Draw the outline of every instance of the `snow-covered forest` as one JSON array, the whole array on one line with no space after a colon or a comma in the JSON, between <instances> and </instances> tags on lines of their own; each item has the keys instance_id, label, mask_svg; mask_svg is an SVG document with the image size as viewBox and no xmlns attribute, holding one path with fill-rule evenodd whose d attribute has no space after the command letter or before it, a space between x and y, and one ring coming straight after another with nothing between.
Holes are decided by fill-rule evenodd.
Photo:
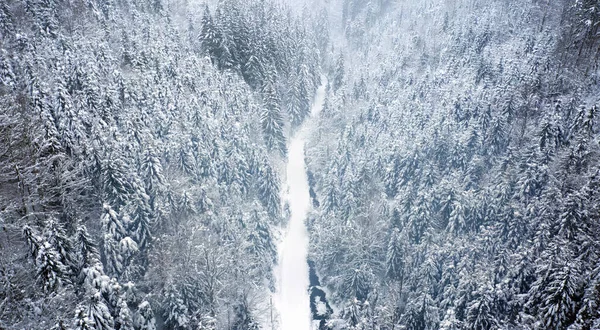
<instances>
[{"instance_id":1,"label":"snow-covered forest","mask_svg":"<svg viewBox=\"0 0 600 330\"><path fill-rule=\"evenodd\" d=\"M304 322L282 323L280 316L297 317L288 306L307 305L299 313L311 314L314 330L600 329L600 31L600 0L0 0L0 330L297 330ZM288 263L290 250L305 261Z\"/></svg>"}]
</instances>

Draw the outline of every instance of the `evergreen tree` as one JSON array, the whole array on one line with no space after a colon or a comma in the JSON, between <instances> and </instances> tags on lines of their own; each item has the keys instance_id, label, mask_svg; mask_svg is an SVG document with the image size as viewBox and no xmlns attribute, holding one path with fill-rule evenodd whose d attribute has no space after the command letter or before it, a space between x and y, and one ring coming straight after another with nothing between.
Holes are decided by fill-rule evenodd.
<instances>
[{"instance_id":1,"label":"evergreen tree","mask_svg":"<svg viewBox=\"0 0 600 330\"><path fill-rule=\"evenodd\" d=\"M144 185L147 193L150 197L150 201L153 205L156 197L161 190L165 182L165 179L163 175L163 169L159 159L153 150L149 148L145 152L141 170L143 174Z\"/></svg>"},{"instance_id":2,"label":"evergreen tree","mask_svg":"<svg viewBox=\"0 0 600 330\"><path fill-rule=\"evenodd\" d=\"M279 190L280 182L275 172L269 163L265 160L260 168L258 184L258 191L260 200L266 210L273 216L278 216L280 213L280 201Z\"/></svg>"},{"instance_id":3,"label":"evergreen tree","mask_svg":"<svg viewBox=\"0 0 600 330\"><path fill-rule=\"evenodd\" d=\"M166 324L172 329L185 329L189 327L190 319L187 306L184 303L184 301L179 292L175 286L171 284L167 288L165 294L165 304L164 302L165 310L163 314L165 318Z\"/></svg>"},{"instance_id":4,"label":"evergreen tree","mask_svg":"<svg viewBox=\"0 0 600 330\"><path fill-rule=\"evenodd\" d=\"M427 330L432 329L436 329L439 321L437 316L437 312L432 305L433 302L428 295L423 295L416 299L410 299L411 303L406 307L406 311L403 317L403 322L407 328L412 330L423 329Z\"/></svg>"},{"instance_id":5,"label":"evergreen tree","mask_svg":"<svg viewBox=\"0 0 600 330\"><path fill-rule=\"evenodd\" d=\"M67 277L67 269L60 261L60 256L52 247L48 242L43 241L40 245L35 261L37 270L37 275L42 285L42 287L45 292L49 292L57 290L64 282Z\"/></svg>"},{"instance_id":6,"label":"evergreen tree","mask_svg":"<svg viewBox=\"0 0 600 330\"><path fill-rule=\"evenodd\" d=\"M74 327L75 330L94 330L94 327L89 319L86 314L84 309L80 308L76 309L75 317L73 321Z\"/></svg>"},{"instance_id":7,"label":"evergreen tree","mask_svg":"<svg viewBox=\"0 0 600 330\"><path fill-rule=\"evenodd\" d=\"M498 309L494 303L495 299L492 297L491 288L487 290L480 290L477 298L471 301L467 307L467 316L464 325L471 329L492 329L498 327L499 323L494 314Z\"/></svg>"},{"instance_id":8,"label":"evergreen tree","mask_svg":"<svg viewBox=\"0 0 600 330\"><path fill-rule=\"evenodd\" d=\"M91 293L86 302L79 305L76 311L75 322L80 329L86 329L86 327L97 330L114 330L114 320L110 313L99 292L96 291Z\"/></svg>"},{"instance_id":9,"label":"evergreen tree","mask_svg":"<svg viewBox=\"0 0 600 330\"><path fill-rule=\"evenodd\" d=\"M119 311L115 318L115 328L122 330L134 330L134 323L132 314L130 309L126 301L127 300L120 298L116 307L116 311Z\"/></svg>"},{"instance_id":10,"label":"evergreen tree","mask_svg":"<svg viewBox=\"0 0 600 330\"><path fill-rule=\"evenodd\" d=\"M269 149L277 151L283 154L285 153L285 138L283 132L283 120L279 106L280 102L272 82L267 81L263 91L264 97L264 102L263 109L261 113L261 123L266 144Z\"/></svg>"},{"instance_id":11,"label":"evergreen tree","mask_svg":"<svg viewBox=\"0 0 600 330\"><path fill-rule=\"evenodd\" d=\"M387 250L386 261L386 269L388 278L402 282L404 275L404 263L405 253L401 234L398 228L393 228L392 233L390 237Z\"/></svg>"},{"instance_id":12,"label":"evergreen tree","mask_svg":"<svg viewBox=\"0 0 600 330\"><path fill-rule=\"evenodd\" d=\"M12 15L6 3L2 3L0 6L0 35L6 38L10 35L14 28ZM4 84L9 85L5 82L8 80L5 78L1 80ZM4 75L7 76L9 75Z\"/></svg>"},{"instance_id":13,"label":"evergreen tree","mask_svg":"<svg viewBox=\"0 0 600 330\"><path fill-rule=\"evenodd\" d=\"M335 64L335 68L333 76L334 76L332 87L334 91L338 91L341 87L343 85L345 72L344 56L341 52L337 59Z\"/></svg>"},{"instance_id":14,"label":"evergreen tree","mask_svg":"<svg viewBox=\"0 0 600 330\"><path fill-rule=\"evenodd\" d=\"M69 275L75 266L75 261L74 250L73 245L70 238L66 234L64 230L60 224L54 218L50 218L47 223L46 230L45 228L46 239L50 245L57 254L60 262L65 266L65 270Z\"/></svg>"},{"instance_id":15,"label":"evergreen tree","mask_svg":"<svg viewBox=\"0 0 600 330\"><path fill-rule=\"evenodd\" d=\"M132 191L132 187L128 177L128 169L124 161L117 154L112 154L109 158L102 163L102 182L104 194L104 197L108 203L114 207L117 212L119 211L122 206L126 205L129 200L129 196Z\"/></svg>"},{"instance_id":16,"label":"evergreen tree","mask_svg":"<svg viewBox=\"0 0 600 330\"><path fill-rule=\"evenodd\" d=\"M61 262L59 253L55 250L51 244L34 232L32 228L26 225L23 232L29 246L30 255L33 257L36 269L36 275L42 287L45 292L51 292L56 290L61 287L67 277L68 270Z\"/></svg>"},{"instance_id":17,"label":"evergreen tree","mask_svg":"<svg viewBox=\"0 0 600 330\"><path fill-rule=\"evenodd\" d=\"M104 204L104 213L101 220L102 224L102 232L104 233L102 249L103 253L103 258L108 274L118 276L122 273L125 261L126 255L122 248L122 240L129 238L122 222L118 215L108 204ZM123 244L127 248L130 244Z\"/></svg>"},{"instance_id":18,"label":"evergreen tree","mask_svg":"<svg viewBox=\"0 0 600 330\"><path fill-rule=\"evenodd\" d=\"M100 256L96 245L93 241L88 232L86 227L82 225L78 227L75 239L74 249L77 257L76 262L76 274L80 281L83 275L82 273L83 269L89 267L94 264L100 261Z\"/></svg>"},{"instance_id":19,"label":"evergreen tree","mask_svg":"<svg viewBox=\"0 0 600 330\"><path fill-rule=\"evenodd\" d=\"M260 61L259 58L254 55L250 55L248 59L245 63L242 68L242 74L247 82L251 87L256 88L262 85L263 80L264 70L263 66Z\"/></svg>"},{"instance_id":20,"label":"evergreen tree","mask_svg":"<svg viewBox=\"0 0 600 330\"><path fill-rule=\"evenodd\" d=\"M234 319L232 323L231 330L259 330L260 328L254 317L248 308L247 303L241 303L234 306Z\"/></svg>"},{"instance_id":21,"label":"evergreen tree","mask_svg":"<svg viewBox=\"0 0 600 330\"><path fill-rule=\"evenodd\" d=\"M291 123L293 127L299 126L303 121L310 111L309 94L307 85L308 81L307 76L308 75L306 67L302 67L299 71L292 83L289 93L288 113L291 119Z\"/></svg>"},{"instance_id":22,"label":"evergreen tree","mask_svg":"<svg viewBox=\"0 0 600 330\"><path fill-rule=\"evenodd\" d=\"M579 262L575 260L568 261L562 258L568 257L568 252L564 251L564 247L560 247L552 246L551 250L553 254L545 264L540 264L536 271L537 279L533 284L529 292L530 299L527 303L535 310L539 313L545 327L552 328L565 328L572 324L576 318L576 314L583 294Z\"/></svg>"},{"instance_id":23,"label":"evergreen tree","mask_svg":"<svg viewBox=\"0 0 600 330\"><path fill-rule=\"evenodd\" d=\"M150 228L152 217L152 211L149 204L150 203L149 198L144 192L138 192L135 202L135 208L131 215L131 222L129 225L129 231L136 242L140 250L145 250L152 239Z\"/></svg>"},{"instance_id":24,"label":"evergreen tree","mask_svg":"<svg viewBox=\"0 0 600 330\"><path fill-rule=\"evenodd\" d=\"M147 301L143 301L143 302L139 304L137 313L136 322L137 329L144 330L156 330L156 324L153 311L150 305Z\"/></svg>"},{"instance_id":25,"label":"evergreen tree","mask_svg":"<svg viewBox=\"0 0 600 330\"><path fill-rule=\"evenodd\" d=\"M578 1L570 8L572 12L571 14L572 24L570 31L572 33L571 37L573 42L578 48L577 59L578 59L589 51L593 51L593 47L597 44L597 35L600 28L600 4L594 0L584 0L582 1Z\"/></svg>"},{"instance_id":26,"label":"evergreen tree","mask_svg":"<svg viewBox=\"0 0 600 330\"><path fill-rule=\"evenodd\" d=\"M367 297L372 288L371 285L372 275L373 277L372 271L367 265L363 265L359 268L349 270L347 274L345 274L343 289L345 295L347 296L354 297L360 301L364 301Z\"/></svg>"},{"instance_id":27,"label":"evergreen tree","mask_svg":"<svg viewBox=\"0 0 600 330\"><path fill-rule=\"evenodd\" d=\"M277 257L277 250L274 242L274 238L268 221L267 222L268 217L265 212L260 212L255 205L255 209L252 211L248 224L248 239L249 245L247 249L250 254L256 259L256 266L260 273L266 274L270 271L268 265L275 264Z\"/></svg>"},{"instance_id":28,"label":"evergreen tree","mask_svg":"<svg viewBox=\"0 0 600 330\"><path fill-rule=\"evenodd\" d=\"M322 203L323 209L327 212L333 211L340 205L339 198L339 192L338 188L336 184L333 179L325 184L323 188L324 192L324 199Z\"/></svg>"},{"instance_id":29,"label":"evergreen tree","mask_svg":"<svg viewBox=\"0 0 600 330\"><path fill-rule=\"evenodd\" d=\"M448 309L448 310L445 315L443 320L440 323L440 330L457 330L462 329L462 322L459 321L456 317L455 313L453 309Z\"/></svg>"}]
</instances>

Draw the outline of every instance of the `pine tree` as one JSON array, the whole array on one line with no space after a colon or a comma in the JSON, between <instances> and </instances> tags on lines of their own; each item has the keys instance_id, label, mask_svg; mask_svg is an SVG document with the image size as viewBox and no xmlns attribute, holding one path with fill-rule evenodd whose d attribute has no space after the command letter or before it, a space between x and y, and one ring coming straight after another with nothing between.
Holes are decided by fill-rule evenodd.
<instances>
[{"instance_id":1,"label":"pine tree","mask_svg":"<svg viewBox=\"0 0 600 330\"><path fill-rule=\"evenodd\" d=\"M5 4L4 2L0 4L0 37L7 38L9 37L14 29L13 19L12 14L9 9L6 2ZM9 84L4 82L9 80L5 78L0 80L7 85Z\"/></svg>"},{"instance_id":2,"label":"pine tree","mask_svg":"<svg viewBox=\"0 0 600 330\"><path fill-rule=\"evenodd\" d=\"M249 85L254 88L260 87L262 85L263 81L264 70L263 66L258 57L254 55L250 55L250 56L243 66L242 69L242 74L244 78Z\"/></svg>"},{"instance_id":3,"label":"pine tree","mask_svg":"<svg viewBox=\"0 0 600 330\"><path fill-rule=\"evenodd\" d=\"M344 81L345 73L344 55L341 52L337 59L335 64L333 84L332 85L334 92L338 91L342 86Z\"/></svg>"},{"instance_id":4,"label":"pine tree","mask_svg":"<svg viewBox=\"0 0 600 330\"><path fill-rule=\"evenodd\" d=\"M275 172L267 160L264 160L259 172L258 185L258 192L260 200L266 210L273 216L278 216L280 213L280 203L279 190L280 182Z\"/></svg>"},{"instance_id":5,"label":"pine tree","mask_svg":"<svg viewBox=\"0 0 600 330\"><path fill-rule=\"evenodd\" d=\"M302 112L301 105L299 86L299 78L294 79L288 92L288 98L287 111L289 116L291 120L292 127L296 127L302 122L304 115Z\"/></svg>"},{"instance_id":6,"label":"pine tree","mask_svg":"<svg viewBox=\"0 0 600 330\"><path fill-rule=\"evenodd\" d=\"M452 205L452 210L449 217L448 222L448 226L447 230L451 233L457 235L466 232L469 227L467 221L473 216L468 213L468 210L462 199L455 199Z\"/></svg>"},{"instance_id":7,"label":"pine tree","mask_svg":"<svg viewBox=\"0 0 600 330\"><path fill-rule=\"evenodd\" d=\"M384 176L385 191L386 195L390 198L394 198L398 194L399 190L399 176L401 173L401 160L397 157L393 157L391 164L385 169L385 178Z\"/></svg>"},{"instance_id":8,"label":"pine tree","mask_svg":"<svg viewBox=\"0 0 600 330\"><path fill-rule=\"evenodd\" d=\"M598 308L600 302L598 297L600 297L600 283L598 277L598 269L594 269L593 274L590 279L585 285L585 288L583 298L581 302L581 307L578 312L576 319L576 321L572 327L575 329L594 329L594 326L597 327L600 320L600 313Z\"/></svg>"},{"instance_id":9,"label":"pine tree","mask_svg":"<svg viewBox=\"0 0 600 330\"><path fill-rule=\"evenodd\" d=\"M591 232L591 230L588 219L587 209L585 205L585 197L578 192L571 192L565 199L565 203L559 216L559 221L557 224L557 230L559 235L560 235L569 241L574 241L577 239L582 239Z\"/></svg>"},{"instance_id":10,"label":"pine tree","mask_svg":"<svg viewBox=\"0 0 600 330\"><path fill-rule=\"evenodd\" d=\"M579 308L581 299L583 295L583 285L581 275L581 265L579 260L573 258L565 240L551 243L541 256L543 259L537 262L535 274L537 278L531 287L528 293L529 299L526 306L539 314L545 327L550 328L565 328L572 324L576 319L576 313Z\"/></svg>"},{"instance_id":11,"label":"pine tree","mask_svg":"<svg viewBox=\"0 0 600 330\"><path fill-rule=\"evenodd\" d=\"M408 235L412 242L416 244L420 244L425 234L430 230L431 212L430 207L425 197L421 195L417 197L417 200L414 205L407 225L408 227Z\"/></svg>"},{"instance_id":12,"label":"pine tree","mask_svg":"<svg viewBox=\"0 0 600 330\"><path fill-rule=\"evenodd\" d=\"M231 330L259 330L260 328L258 323L255 319L248 307L247 303L246 302L234 305L234 319L232 323Z\"/></svg>"},{"instance_id":13,"label":"pine tree","mask_svg":"<svg viewBox=\"0 0 600 330\"><path fill-rule=\"evenodd\" d=\"M54 113L57 119L57 128L61 138L61 143L64 147L66 153L72 156L80 153L79 147L80 143L84 140L85 136L82 125L79 119L81 114L78 114L73 103L71 95L62 81L57 84L57 91L55 92L57 95L54 106Z\"/></svg>"},{"instance_id":14,"label":"pine tree","mask_svg":"<svg viewBox=\"0 0 600 330\"><path fill-rule=\"evenodd\" d=\"M342 317L347 323L350 327L350 329L362 329L363 321L361 317L361 310L362 306L360 301L358 299L354 298L345 306L342 312Z\"/></svg>"},{"instance_id":15,"label":"pine tree","mask_svg":"<svg viewBox=\"0 0 600 330\"><path fill-rule=\"evenodd\" d=\"M274 238L267 220L268 219L267 214L259 211L256 205L255 209L251 211L252 213L248 222L248 237L247 239L249 243L248 250L258 261L260 268L268 270L272 264L276 263L277 251L274 241Z\"/></svg>"},{"instance_id":16,"label":"pine tree","mask_svg":"<svg viewBox=\"0 0 600 330\"><path fill-rule=\"evenodd\" d=\"M57 1L45 1L34 0L26 2L25 9L34 19L35 31L45 37L56 38L57 34L59 31L60 27L58 15Z\"/></svg>"},{"instance_id":17,"label":"pine tree","mask_svg":"<svg viewBox=\"0 0 600 330\"><path fill-rule=\"evenodd\" d=\"M148 148L144 154L141 170L143 174L144 185L147 193L150 197L151 205L153 205L156 197L161 190L165 182L165 179L163 175L163 170L162 166L158 157L152 149Z\"/></svg>"},{"instance_id":18,"label":"pine tree","mask_svg":"<svg viewBox=\"0 0 600 330\"><path fill-rule=\"evenodd\" d=\"M186 329L189 327L190 319L188 311L188 307L184 303L183 298L175 286L174 284L168 285L165 294L164 309L163 316L167 325L172 329Z\"/></svg>"},{"instance_id":19,"label":"pine tree","mask_svg":"<svg viewBox=\"0 0 600 330\"><path fill-rule=\"evenodd\" d=\"M0 85L8 86L12 86L16 82L16 78L14 74L11 62L4 58L0 58ZM8 20L0 23L0 35L2 35L2 30L10 29L10 21L9 23L10 18L6 17L3 11L4 4L0 4L0 21L4 20L2 19ZM6 21L8 23L8 27L4 25Z\"/></svg>"},{"instance_id":20,"label":"pine tree","mask_svg":"<svg viewBox=\"0 0 600 330\"><path fill-rule=\"evenodd\" d=\"M60 261L60 257L56 251L52 247L49 243L44 241L39 248L35 262L37 269L37 276L42 283L42 287L46 293L57 290L64 282L67 277L67 269Z\"/></svg>"},{"instance_id":21,"label":"pine tree","mask_svg":"<svg viewBox=\"0 0 600 330\"><path fill-rule=\"evenodd\" d=\"M105 200L118 212L122 206L126 205L129 200L129 196L132 191L132 187L130 182L128 179L128 168L123 160L117 155L113 153L109 158L102 163L102 182Z\"/></svg>"},{"instance_id":22,"label":"pine tree","mask_svg":"<svg viewBox=\"0 0 600 330\"><path fill-rule=\"evenodd\" d=\"M46 99L46 95L45 91L38 87L36 91L36 96L32 98L32 106L39 112L45 131L44 140L39 148L40 156L52 159L52 156L58 155L64 151L63 147L60 141L60 137L57 120L51 107Z\"/></svg>"},{"instance_id":23,"label":"pine tree","mask_svg":"<svg viewBox=\"0 0 600 330\"><path fill-rule=\"evenodd\" d=\"M156 324L153 311L150 305L147 301L143 301L143 302L139 304L137 314L136 321L137 329L142 330L156 330Z\"/></svg>"},{"instance_id":24,"label":"pine tree","mask_svg":"<svg viewBox=\"0 0 600 330\"><path fill-rule=\"evenodd\" d=\"M75 321L76 326L80 329L109 330L114 330L114 320L102 298L100 292L96 291L92 291L86 302L79 305L76 310Z\"/></svg>"},{"instance_id":25,"label":"pine tree","mask_svg":"<svg viewBox=\"0 0 600 330\"><path fill-rule=\"evenodd\" d=\"M401 235L399 228L393 228L392 233L389 240L386 257L386 269L387 275L390 279L395 280L402 282L404 275L404 258L405 253Z\"/></svg>"},{"instance_id":26,"label":"pine tree","mask_svg":"<svg viewBox=\"0 0 600 330\"><path fill-rule=\"evenodd\" d=\"M196 207L195 207L193 198L190 195L187 191L184 191L179 199L177 207L178 212L183 216L186 217L191 216L197 213Z\"/></svg>"},{"instance_id":27,"label":"pine tree","mask_svg":"<svg viewBox=\"0 0 600 330\"><path fill-rule=\"evenodd\" d=\"M264 99L264 103L261 115L261 123L266 144L269 149L277 151L284 155L286 149L285 142L285 138L283 132L283 119L279 105L280 102L272 82L267 81L263 91Z\"/></svg>"},{"instance_id":28,"label":"pine tree","mask_svg":"<svg viewBox=\"0 0 600 330\"><path fill-rule=\"evenodd\" d=\"M75 314L76 314L73 321L74 329L75 330L93 330L95 329L89 318L88 319L87 314L83 308L77 308Z\"/></svg>"},{"instance_id":29,"label":"pine tree","mask_svg":"<svg viewBox=\"0 0 600 330\"><path fill-rule=\"evenodd\" d=\"M581 0L583 1L578 1L572 6L571 11L572 26L570 30L572 34L573 42L578 48L577 60L578 59L589 51L593 51L593 47L599 42L597 37L600 27L600 4L594 0Z\"/></svg>"},{"instance_id":30,"label":"pine tree","mask_svg":"<svg viewBox=\"0 0 600 330\"><path fill-rule=\"evenodd\" d=\"M103 204L104 212L101 220L102 224L103 240L102 251L103 249L103 256L108 275L119 276L123 270L125 259L120 245L122 240L127 237L127 232L121 220L118 215L108 204Z\"/></svg>"},{"instance_id":31,"label":"pine tree","mask_svg":"<svg viewBox=\"0 0 600 330\"><path fill-rule=\"evenodd\" d=\"M413 297L413 299L409 299L410 303L407 305L405 314L403 316L403 322L405 325L407 330L431 330L436 329L439 321L433 302L430 296L424 294L419 297Z\"/></svg>"},{"instance_id":32,"label":"pine tree","mask_svg":"<svg viewBox=\"0 0 600 330\"><path fill-rule=\"evenodd\" d=\"M50 218L48 221L45 229L46 239L58 255L59 261L65 266L65 270L69 275L73 269L74 271L75 263L75 252L70 238L68 237L63 228L54 218Z\"/></svg>"},{"instance_id":33,"label":"pine tree","mask_svg":"<svg viewBox=\"0 0 600 330\"><path fill-rule=\"evenodd\" d=\"M494 303L495 299L492 295L491 288L487 288L487 290L480 290L477 297L468 304L467 309L467 316L464 325L470 329L482 330L487 329L492 329L498 327L499 323L494 314L499 311Z\"/></svg>"},{"instance_id":34,"label":"pine tree","mask_svg":"<svg viewBox=\"0 0 600 330\"><path fill-rule=\"evenodd\" d=\"M215 47L213 52L218 68L223 70L230 69L235 66L235 46L233 42L231 27L233 27L229 23L230 12L222 10L218 7L214 16L215 17L213 26L217 32L214 34L216 37L213 43ZM208 32L204 35L210 35Z\"/></svg>"},{"instance_id":35,"label":"pine tree","mask_svg":"<svg viewBox=\"0 0 600 330\"><path fill-rule=\"evenodd\" d=\"M462 322L457 319L455 314L454 309L448 309L445 315L443 320L440 322L440 326L439 330L458 330L463 329Z\"/></svg>"},{"instance_id":36,"label":"pine tree","mask_svg":"<svg viewBox=\"0 0 600 330\"><path fill-rule=\"evenodd\" d=\"M553 269L548 280L548 286L543 289L543 293L540 311L545 326L549 328L563 328L573 323L582 293L582 285L578 268L575 263L574 265L566 265L559 267Z\"/></svg>"},{"instance_id":37,"label":"pine tree","mask_svg":"<svg viewBox=\"0 0 600 330\"><path fill-rule=\"evenodd\" d=\"M299 126L304 120L310 111L309 93L307 83L308 85L308 77L307 68L303 65L299 70L292 82L289 92L288 112L291 118L291 123L293 127Z\"/></svg>"},{"instance_id":38,"label":"pine tree","mask_svg":"<svg viewBox=\"0 0 600 330\"><path fill-rule=\"evenodd\" d=\"M128 231L137 243L140 250L145 251L152 238L150 227L153 213L149 204L149 197L143 192L139 191L134 202L135 208L131 215L131 221Z\"/></svg>"},{"instance_id":39,"label":"pine tree","mask_svg":"<svg viewBox=\"0 0 600 330\"><path fill-rule=\"evenodd\" d=\"M87 231L87 229L84 225L80 225L77 230L74 247L77 257L76 262L77 276L82 280L82 273L83 269L89 267L95 263L99 262L100 258L99 253L95 244Z\"/></svg>"},{"instance_id":40,"label":"pine tree","mask_svg":"<svg viewBox=\"0 0 600 330\"><path fill-rule=\"evenodd\" d=\"M68 270L62 263L60 260L60 256L50 243L33 231L29 226L25 226L23 233L28 243L29 247L30 253L34 260L36 268L36 275L42 287L45 292L52 292L60 288L67 278Z\"/></svg>"},{"instance_id":41,"label":"pine tree","mask_svg":"<svg viewBox=\"0 0 600 330\"><path fill-rule=\"evenodd\" d=\"M191 176L195 175L194 167L195 169L194 162L194 158L187 146L182 146L179 151L177 155L177 164L178 168L181 172Z\"/></svg>"},{"instance_id":42,"label":"pine tree","mask_svg":"<svg viewBox=\"0 0 600 330\"><path fill-rule=\"evenodd\" d=\"M340 204L339 200L340 196L339 190L334 179L329 180L331 181L326 181L323 189L324 195L324 199L322 203L321 203L323 208L326 212L330 212L335 210Z\"/></svg>"},{"instance_id":43,"label":"pine tree","mask_svg":"<svg viewBox=\"0 0 600 330\"><path fill-rule=\"evenodd\" d=\"M360 301L364 301L367 297L372 288L371 286L373 275L372 271L367 265L363 265L358 268L349 271L345 274L344 278L343 291L345 296L355 298Z\"/></svg>"},{"instance_id":44,"label":"pine tree","mask_svg":"<svg viewBox=\"0 0 600 330\"><path fill-rule=\"evenodd\" d=\"M119 299L116 307L117 313L115 317L115 325L117 329L124 330L134 330L134 323L132 314L130 309L125 299Z\"/></svg>"}]
</instances>

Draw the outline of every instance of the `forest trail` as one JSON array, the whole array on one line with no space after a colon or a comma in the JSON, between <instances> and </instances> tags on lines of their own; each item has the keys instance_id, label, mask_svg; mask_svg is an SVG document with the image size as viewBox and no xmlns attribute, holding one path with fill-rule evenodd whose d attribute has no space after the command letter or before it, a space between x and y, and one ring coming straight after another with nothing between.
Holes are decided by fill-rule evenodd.
<instances>
[{"instance_id":1,"label":"forest trail","mask_svg":"<svg viewBox=\"0 0 600 330\"><path fill-rule=\"evenodd\" d=\"M287 195L285 197L290 209L290 219L283 239L278 248L279 261L276 273L278 286L275 298L280 317L280 330L309 330L311 326L311 316L308 291L309 283L309 272L307 262L307 256L309 239L305 224L306 217L311 207L304 155L304 147L306 139L309 135L315 119L321 110L323 105L325 94L326 79L322 77L322 84L316 92L309 117L305 120L288 145L288 156L286 176Z\"/></svg>"}]
</instances>

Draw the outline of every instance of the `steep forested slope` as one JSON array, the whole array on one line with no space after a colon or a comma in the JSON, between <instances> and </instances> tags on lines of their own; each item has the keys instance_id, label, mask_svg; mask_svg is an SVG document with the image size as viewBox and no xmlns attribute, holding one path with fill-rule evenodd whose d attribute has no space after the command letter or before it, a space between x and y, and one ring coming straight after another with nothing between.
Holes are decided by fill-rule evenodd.
<instances>
[{"instance_id":1,"label":"steep forested slope","mask_svg":"<svg viewBox=\"0 0 600 330\"><path fill-rule=\"evenodd\" d=\"M598 1L344 1L329 3L330 29L344 36L328 55L331 83L320 127L309 148L309 169L314 176L317 209L311 222L311 255L324 285L330 290L341 320L329 321L331 328L366 329L590 329L600 327L598 262L600 229L599 191L598 87L599 5Z\"/></svg>"},{"instance_id":2,"label":"steep forested slope","mask_svg":"<svg viewBox=\"0 0 600 330\"><path fill-rule=\"evenodd\" d=\"M318 76L318 56L310 32L286 9L269 1L243 2L229 0L210 6L182 1L115 1L9 0L0 2L0 265L0 329L255 329L269 314L268 297L272 284L271 268L275 258L273 228L282 221L279 191L279 165L290 121L294 126L305 117Z\"/></svg>"}]
</instances>

